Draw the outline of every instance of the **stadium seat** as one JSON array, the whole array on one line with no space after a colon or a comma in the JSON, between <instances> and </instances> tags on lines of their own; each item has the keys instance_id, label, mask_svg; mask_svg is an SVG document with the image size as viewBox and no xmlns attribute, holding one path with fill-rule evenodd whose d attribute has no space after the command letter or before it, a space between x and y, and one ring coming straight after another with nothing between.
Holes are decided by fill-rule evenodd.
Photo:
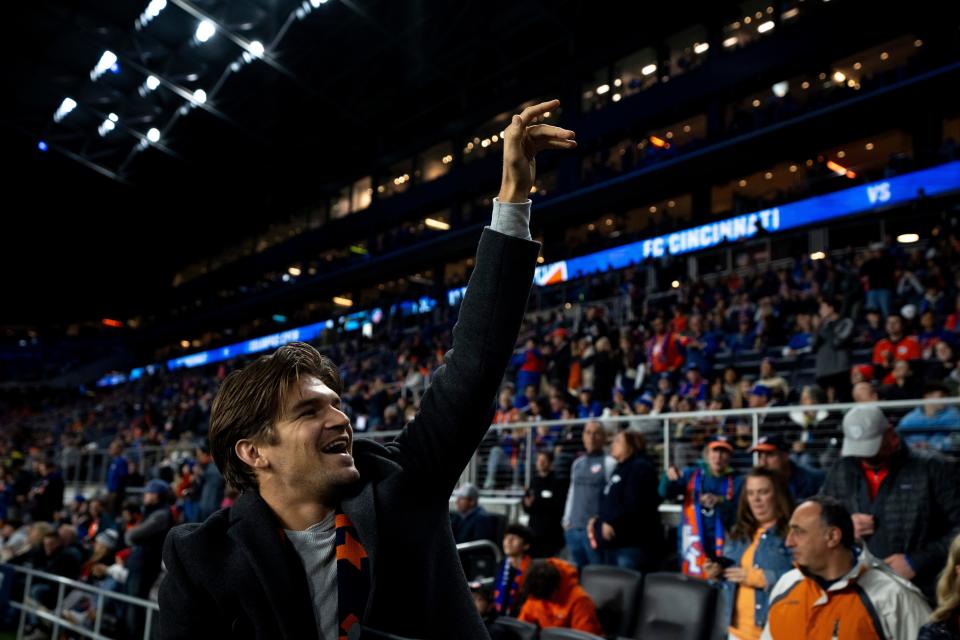
<instances>
[{"instance_id":1,"label":"stadium seat","mask_svg":"<svg viewBox=\"0 0 960 640\"><path fill-rule=\"evenodd\" d=\"M593 634L575 630L562 628L544 628L540 634L540 640L603 640L602 636L597 636Z\"/></svg>"},{"instance_id":2,"label":"stadium seat","mask_svg":"<svg viewBox=\"0 0 960 640\"><path fill-rule=\"evenodd\" d=\"M612 566L590 565L583 568L580 582L595 604L599 621L608 635L629 635L634 626L635 617L642 597L643 574L634 570Z\"/></svg>"},{"instance_id":3,"label":"stadium seat","mask_svg":"<svg viewBox=\"0 0 960 640\"><path fill-rule=\"evenodd\" d=\"M513 640L535 640L538 636L538 627L533 624L509 617L498 617L494 623L497 628L504 631L506 636Z\"/></svg>"},{"instance_id":4,"label":"stadium seat","mask_svg":"<svg viewBox=\"0 0 960 640\"><path fill-rule=\"evenodd\" d=\"M710 640L715 626L718 590L703 581L672 573L653 573L645 576L642 600L639 608L637 624L631 637L635 639L655 638L659 640Z\"/></svg>"}]
</instances>

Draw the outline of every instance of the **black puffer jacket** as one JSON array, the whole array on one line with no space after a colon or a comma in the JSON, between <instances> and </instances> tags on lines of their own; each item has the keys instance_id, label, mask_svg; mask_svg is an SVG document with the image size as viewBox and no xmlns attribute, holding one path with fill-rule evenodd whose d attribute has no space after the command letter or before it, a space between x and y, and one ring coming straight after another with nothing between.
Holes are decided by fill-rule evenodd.
<instances>
[{"instance_id":1,"label":"black puffer jacket","mask_svg":"<svg viewBox=\"0 0 960 640\"><path fill-rule=\"evenodd\" d=\"M842 458L829 470L821 493L835 497L843 503L851 513L873 514L876 532L865 540L871 553L880 560L897 553L904 553L917 574L913 581L931 598L938 575L943 568L951 541L960 531L960 477L957 463L903 446L892 459L889 475L882 482L875 500L870 500L865 476L858 458Z\"/></svg>"}]
</instances>

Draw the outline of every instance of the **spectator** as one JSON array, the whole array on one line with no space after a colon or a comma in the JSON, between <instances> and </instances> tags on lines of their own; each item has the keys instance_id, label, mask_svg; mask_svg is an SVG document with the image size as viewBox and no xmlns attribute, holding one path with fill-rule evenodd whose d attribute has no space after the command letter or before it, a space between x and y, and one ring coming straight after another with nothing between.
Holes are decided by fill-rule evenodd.
<instances>
[{"instance_id":1,"label":"spectator","mask_svg":"<svg viewBox=\"0 0 960 640\"><path fill-rule=\"evenodd\" d=\"M600 498L599 514L588 523L588 534L591 540L591 546L602 551L606 564L648 572L659 570L665 546L661 528L649 525L659 519L658 507L661 501L658 491L657 474L652 461L647 457L645 440L639 432L621 431L614 436L611 447L611 456L618 462Z\"/></svg>"},{"instance_id":2,"label":"spectator","mask_svg":"<svg viewBox=\"0 0 960 640\"><path fill-rule=\"evenodd\" d=\"M118 514L125 498L126 486L126 478L129 472L128 460L123 455L124 446L122 440L114 439L108 449L110 460L106 479L108 511L113 515Z\"/></svg>"},{"instance_id":3,"label":"spectator","mask_svg":"<svg viewBox=\"0 0 960 640\"><path fill-rule=\"evenodd\" d=\"M669 330L662 316L657 316L652 322L653 335L647 342L647 361L653 374L659 375L665 373L675 375L680 369L684 362L681 343L677 334Z\"/></svg>"},{"instance_id":4,"label":"spectator","mask_svg":"<svg viewBox=\"0 0 960 640\"><path fill-rule=\"evenodd\" d=\"M937 326L934 312L929 310L921 314L920 323L922 331L918 334L917 339L920 345L921 357L928 360L933 358L935 347L940 343L950 339L947 333L941 330Z\"/></svg>"},{"instance_id":5,"label":"spectator","mask_svg":"<svg viewBox=\"0 0 960 640\"><path fill-rule=\"evenodd\" d=\"M565 328L557 328L549 335L552 341L553 351L546 365L546 372L549 383L555 388L562 391L566 390L570 375L571 357L570 344L567 340L569 334Z\"/></svg>"},{"instance_id":6,"label":"spectator","mask_svg":"<svg viewBox=\"0 0 960 640\"><path fill-rule=\"evenodd\" d=\"M957 536L951 544L946 565L940 576L937 586L937 607L931 616L931 621L921 628L918 640L960 640L960 536Z\"/></svg>"},{"instance_id":7,"label":"spectator","mask_svg":"<svg viewBox=\"0 0 960 640\"><path fill-rule=\"evenodd\" d=\"M774 391L781 401L786 400L789 396L790 388L785 378L778 374L774 367L772 358L766 357L761 360L758 380L757 383Z\"/></svg>"},{"instance_id":8,"label":"spectator","mask_svg":"<svg viewBox=\"0 0 960 640\"><path fill-rule=\"evenodd\" d=\"M902 400L913 399L917 397L919 391L917 382L910 363L904 360L899 360L894 363L892 371L884 380L885 384L881 387L880 394L884 400Z\"/></svg>"},{"instance_id":9,"label":"spectator","mask_svg":"<svg viewBox=\"0 0 960 640\"><path fill-rule=\"evenodd\" d=\"M766 639L833 638L837 640L900 639L915 638L930 610L917 588L892 572L874 558L866 548L857 546L850 514L837 500L825 496L817 496L798 506L791 517L786 543L798 567L782 576L771 593L767 624L762 637Z\"/></svg>"},{"instance_id":10,"label":"spectator","mask_svg":"<svg viewBox=\"0 0 960 640\"><path fill-rule=\"evenodd\" d=\"M781 435L762 436L751 449L751 452L758 452L758 465L770 471L780 474L786 483L791 497L796 503L818 493L825 479L825 473L795 462L790 459L790 448Z\"/></svg>"},{"instance_id":11,"label":"spectator","mask_svg":"<svg viewBox=\"0 0 960 640\"><path fill-rule=\"evenodd\" d=\"M472 594L477 611L492 640L514 640L515 636L508 630L495 623L499 616L493 602L493 591L491 587L480 582L475 582L470 584Z\"/></svg>"},{"instance_id":12,"label":"spectator","mask_svg":"<svg viewBox=\"0 0 960 640\"><path fill-rule=\"evenodd\" d=\"M518 615L522 603L521 598L521 590L533 560L529 554L533 533L526 527L519 524L511 524L506 529L502 543L502 547L505 557L495 579L494 606L498 614L513 617Z\"/></svg>"},{"instance_id":13,"label":"spectator","mask_svg":"<svg viewBox=\"0 0 960 640\"><path fill-rule=\"evenodd\" d=\"M681 515L681 529L678 536L679 550L683 574L690 576L705 579L703 568L709 557L722 556L726 530L734 523L736 507L743 479L737 476L729 465L734 448L726 437L716 436L703 448L703 457L696 466L687 468L682 472L674 465L669 466L660 483L659 494L667 500L683 495L683 505Z\"/></svg>"},{"instance_id":14,"label":"spectator","mask_svg":"<svg viewBox=\"0 0 960 640\"><path fill-rule=\"evenodd\" d=\"M881 241L870 245L870 257L861 265L860 274L866 286L867 295L866 306L877 308L886 317L890 315L892 290L895 286L895 264L893 260L885 251L885 245Z\"/></svg>"},{"instance_id":15,"label":"spectator","mask_svg":"<svg viewBox=\"0 0 960 640\"><path fill-rule=\"evenodd\" d=\"M878 342L886 337L886 330L882 325L883 317L878 309L869 306L865 311L866 326L863 328L857 343L867 347L874 347Z\"/></svg>"},{"instance_id":16,"label":"spectator","mask_svg":"<svg viewBox=\"0 0 960 640\"><path fill-rule=\"evenodd\" d=\"M897 432L909 446L917 448L928 448L947 453L960 453L960 413L955 406L944 404L931 404L916 408L902 418L897 427ZM951 396L950 391L943 382L933 381L926 384L923 395L923 399L942 399Z\"/></svg>"},{"instance_id":17,"label":"spectator","mask_svg":"<svg viewBox=\"0 0 960 640\"><path fill-rule=\"evenodd\" d=\"M496 544L496 522L485 510L482 506L478 506L479 492L474 484L464 483L452 494L456 500L456 513L452 515L452 529L456 542L460 543L478 540L488 540Z\"/></svg>"},{"instance_id":18,"label":"spectator","mask_svg":"<svg viewBox=\"0 0 960 640\"><path fill-rule=\"evenodd\" d=\"M518 616L520 620L537 624L540 628L553 627L567 628L602 635L603 631L596 614L595 606L590 597L579 584L576 567L559 559L550 558L534 561L524 585L525 601Z\"/></svg>"},{"instance_id":19,"label":"spectator","mask_svg":"<svg viewBox=\"0 0 960 640\"><path fill-rule=\"evenodd\" d=\"M219 509L224 496L225 486L225 480L213 461L208 444L204 444L196 450L197 462L199 470L195 477L194 495L198 495L197 506L197 521L202 522Z\"/></svg>"},{"instance_id":20,"label":"spectator","mask_svg":"<svg viewBox=\"0 0 960 640\"><path fill-rule=\"evenodd\" d=\"M873 352L872 363L876 366L888 371L892 369L895 361L908 361L920 359L922 355L919 341L913 336L904 335L904 318L898 314L888 315L886 322L887 337L876 343Z\"/></svg>"},{"instance_id":21,"label":"spectator","mask_svg":"<svg viewBox=\"0 0 960 640\"><path fill-rule=\"evenodd\" d=\"M29 493L31 518L35 521L53 521L55 513L59 512L64 507L64 494L65 484L61 473L51 461L41 461L38 466L38 472L39 478Z\"/></svg>"},{"instance_id":22,"label":"spectator","mask_svg":"<svg viewBox=\"0 0 960 640\"><path fill-rule=\"evenodd\" d=\"M956 466L934 455L906 447L881 410L871 405L857 405L844 416L842 458L827 474L822 493L837 498L852 514L856 538L864 541L872 554L884 562L901 577L917 584L925 594L932 596L937 573L943 565L950 542L960 530L960 483Z\"/></svg>"},{"instance_id":23,"label":"spectator","mask_svg":"<svg viewBox=\"0 0 960 640\"><path fill-rule=\"evenodd\" d=\"M139 523L128 529L125 535L125 542L132 549L126 563L129 573L126 583L126 592L130 595L144 599L149 598L151 589L160 575L162 550L166 535L176 522L170 508L171 490L169 485L161 480L153 479L145 487L143 498L142 518ZM132 630L141 629L140 622L133 624L134 617L128 616L128 623ZM131 607L128 611L142 613L143 609Z\"/></svg>"},{"instance_id":24,"label":"spectator","mask_svg":"<svg viewBox=\"0 0 960 640\"><path fill-rule=\"evenodd\" d=\"M792 568L792 559L784 543L793 506L789 491L782 477L773 470L757 467L747 475L737 508L737 520L731 532L730 540L724 552L727 566L712 558L703 568L709 578L722 581L724 618L732 638L750 640L759 639L766 621L770 593L781 576Z\"/></svg>"},{"instance_id":25,"label":"spectator","mask_svg":"<svg viewBox=\"0 0 960 640\"><path fill-rule=\"evenodd\" d=\"M41 572L73 580L79 577L81 561L72 553L66 550L58 533L48 528L43 536L40 548L33 551L32 568ZM48 609L54 609L58 599L58 589L55 583L45 579L35 578L30 589L30 596L37 604ZM49 638L50 634L42 626L38 626L38 617L31 613L28 617L29 625L26 630L26 639Z\"/></svg>"},{"instance_id":26,"label":"spectator","mask_svg":"<svg viewBox=\"0 0 960 640\"><path fill-rule=\"evenodd\" d=\"M825 390L829 402L844 402L849 396L849 373L851 361L850 346L853 329L853 321L848 318L841 318L838 313L839 305L833 298L823 297L820 302L819 311L820 324L813 339L812 348L816 356L815 373L818 385Z\"/></svg>"},{"instance_id":27,"label":"spectator","mask_svg":"<svg viewBox=\"0 0 960 640\"><path fill-rule=\"evenodd\" d=\"M601 556L589 543L587 529L589 521L598 514L601 492L613 473L616 463L613 457L604 454L606 434L600 422L593 420L585 425L582 436L585 453L576 459L571 466L570 481L562 521L565 532L566 545L572 561L579 568L591 564L600 564L602 560Z\"/></svg>"},{"instance_id":28,"label":"spectator","mask_svg":"<svg viewBox=\"0 0 960 640\"><path fill-rule=\"evenodd\" d=\"M855 384L853 388L853 400L857 403L866 403L879 401L879 395L875 386L870 382L862 381Z\"/></svg>"},{"instance_id":29,"label":"spectator","mask_svg":"<svg viewBox=\"0 0 960 640\"><path fill-rule=\"evenodd\" d=\"M748 404L750 408L757 409L770 406L773 395L772 389L768 387L758 383L751 388L748 397Z\"/></svg>"},{"instance_id":30,"label":"spectator","mask_svg":"<svg viewBox=\"0 0 960 640\"><path fill-rule=\"evenodd\" d=\"M525 390L527 386L532 386L539 391L541 378L545 368L543 355L537 347L535 339L528 337L523 348L517 350L512 357L511 364L517 371L516 378L516 384L517 394L516 403L520 402L520 396Z\"/></svg>"},{"instance_id":31,"label":"spectator","mask_svg":"<svg viewBox=\"0 0 960 640\"><path fill-rule=\"evenodd\" d=\"M681 397L690 399L697 407L702 408L706 404L708 388L708 383L703 377L699 364L695 362L690 362L685 368L686 374L686 378L680 386L677 393Z\"/></svg>"},{"instance_id":32,"label":"spectator","mask_svg":"<svg viewBox=\"0 0 960 640\"><path fill-rule=\"evenodd\" d=\"M529 515L529 525L533 535L530 555L534 557L547 557L557 554L564 546L564 533L562 523L564 504L567 493L567 484L558 478L553 470L554 454L549 450L541 450L537 453L536 471L522 501L523 510Z\"/></svg>"},{"instance_id":33,"label":"spectator","mask_svg":"<svg viewBox=\"0 0 960 640\"><path fill-rule=\"evenodd\" d=\"M817 440L823 435L816 432L824 428L829 415L829 411L823 410L814 411L804 410L797 410L789 412L789 418L793 425L800 428L799 437L793 442L792 451L798 458L800 462L808 466L823 466L818 459L819 454L814 450L808 451L808 447L813 448L820 444ZM815 385L806 385L801 391L799 403L801 407L820 405L826 402L822 388Z\"/></svg>"},{"instance_id":34,"label":"spectator","mask_svg":"<svg viewBox=\"0 0 960 640\"><path fill-rule=\"evenodd\" d=\"M686 362L697 366L702 375L709 377L712 373L715 353L719 350L720 338L713 332L704 331L704 321L703 316L696 314L690 317L686 332L682 338L682 342L685 350Z\"/></svg>"},{"instance_id":35,"label":"spectator","mask_svg":"<svg viewBox=\"0 0 960 640\"><path fill-rule=\"evenodd\" d=\"M582 419L587 418L593 418L602 416L603 408L600 402L594 398L593 391L591 387L584 387L580 390L579 397L579 403L577 406L577 417Z\"/></svg>"}]
</instances>

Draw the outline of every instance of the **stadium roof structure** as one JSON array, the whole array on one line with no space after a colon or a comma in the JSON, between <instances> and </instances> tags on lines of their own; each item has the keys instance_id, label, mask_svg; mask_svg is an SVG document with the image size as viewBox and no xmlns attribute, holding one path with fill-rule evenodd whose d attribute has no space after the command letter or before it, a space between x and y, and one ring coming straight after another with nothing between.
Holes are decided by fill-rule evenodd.
<instances>
[{"instance_id":1,"label":"stadium roof structure","mask_svg":"<svg viewBox=\"0 0 960 640\"><path fill-rule=\"evenodd\" d=\"M691 23L689 8L679 3L645 3L638 9L620 3L571 0L555 2L390 2L374 0L145 0L139 2L39 0L15 5L11 34L13 91L2 120L12 206L4 220L3 296L19 302L6 306L0 323L60 321L140 310L159 288L168 287L176 268L230 244L379 164L410 155L454 130L569 84L570 77L589 77L595 66ZM698 4L713 15L737 15L737 3Z\"/></svg>"}]
</instances>

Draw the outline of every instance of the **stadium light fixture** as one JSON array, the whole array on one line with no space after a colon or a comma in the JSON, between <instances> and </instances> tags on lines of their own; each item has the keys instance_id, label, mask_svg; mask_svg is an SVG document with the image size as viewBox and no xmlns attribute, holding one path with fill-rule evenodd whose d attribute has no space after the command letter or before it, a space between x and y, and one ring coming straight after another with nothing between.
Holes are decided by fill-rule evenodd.
<instances>
[{"instance_id":1,"label":"stadium light fixture","mask_svg":"<svg viewBox=\"0 0 960 640\"><path fill-rule=\"evenodd\" d=\"M901 244L909 244L914 243L919 241L919 234L915 233L905 233L897 236L897 242Z\"/></svg>"},{"instance_id":2,"label":"stadium light fixture","mask_svg":"<svg viewBox=\"0 0 960 640\"><path fill-rule=\"evenodd\" d=\"M642 75L647 76L651 75L657 71L657 64L652 63L643 67L641 70Z\"/></svg>"},{"instance_id":3,"label":"stadium light fixture","mask_svg":"<svg viewBox=\"0 0 960 640\"><path fill-rule=\"evenodd\" d=\"M152 143L157 143L160 139L160 130L154 127L148 130L147 135L147 139Z\"/></svg>"},{"instance_id":4,"label":"stadium light fixture","mask_svg":"<svg viewBox=\"0 0 960 640\"><path fill-rule=\"evenodd\" d=\"M59 123L77 107L77 102L70 97L65 97L58 108L54 115L54 121Z\"/></svg>"},{"instance_id":5,"label":"stadium light fixture","mask_svg":"<svg viewBox=\"0 0 960 640\"><path fill-rule=\"evenodd\" d=\"M195 37L198 42L203 43L209 41L216 33L217 29L215 24L211 20L205 19L199 22L195 33Z\"/></svg>"},{"instance_id":6,"label":"stadium light fixture","mask_svg":"<svg viewBox=\"0 0 960 640\"><path fill-rule=\"evenodd\" d=\"M696 43L693 48L693 49L696 54L702 54L709 50L709 43Z\"/></svg>"},{"instance_id":7,"label":"stadium light fixture","mask_svg":"<svg viewBox=\"0 0 960 640\"><path fill-rule=\"evenodd\" d=\"M810 254L810 259L814 261L826 259L826 254L822 251L817 251Z\"/></svg>"},{"instance_id":8,"label":"stadium light fixture","mask_svg":"<svg viewBox=\"0 0 960 640\"><path fill-rule=\"evenodd\" d=\"M334 304L345 307L349 307L353 306L353 301L349 298L341 296L335 296L333 299Z\"/></svg>"},{"instance_id":9,"label":"stadium light fixture","mask_svg":"<svg viewBox=\"0 0 960 640\"><path fill-rule=\"evenodd\" d=\"M94 68L90 73L90 77L92 81L98 80L104 73L112 68L117 63L117 56L111 50L105 50Z\"/></svg>"},{"instance_id":10,"label":"stadium light fixture","mask_svg":"<svg viewBox=\"0 0 960 640\"><path fill-rule=\"evenodd\" d=\"M757 31L760 33L767 33L775 28L775 23L769 20L762 23L757 26Z\"/></svg>"}]
</instances>

